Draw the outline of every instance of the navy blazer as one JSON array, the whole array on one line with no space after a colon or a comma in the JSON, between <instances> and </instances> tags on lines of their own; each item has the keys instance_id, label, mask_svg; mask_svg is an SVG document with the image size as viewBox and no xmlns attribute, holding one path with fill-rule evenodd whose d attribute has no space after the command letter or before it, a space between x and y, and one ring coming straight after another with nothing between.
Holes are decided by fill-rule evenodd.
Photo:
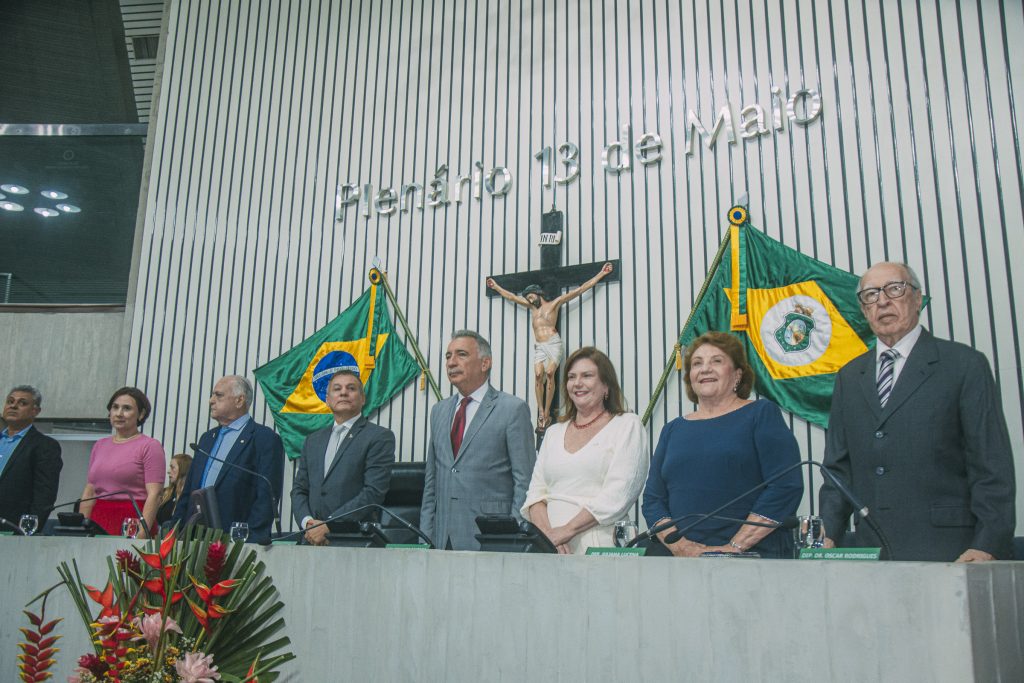
<instances>
[{"instance_id":1,"label":"navy blazer","mask_svg":"<svg viewBox=\"0 0 1024 683\"><path fill-rule=\"evenodd\" d=\"M873 349L850 362L836 375L824 465L850 483L890 541L896 560L954 561L965 549L980 549L1000 559L1011 559L1015 518L1015 476L1010 442L998 392L986 357L964 344L938 339L923 329L895 384L885 408L880 405L876 385L876 353ZM838 541L853 509L830 484L820 490L820 507L828 535ZM861 522L855 535L858 546L880 546L879 538Z\"/></svg>"},{"instance_id":2,"label":"navy blazer","mask_svg":"<svg viewBox=\"0 0 1024 683\"><path fill-rule=\"evenodd\" d=\"M222 467L214 487L223 529L228 530L233 522L246 522L249 526L249 541L266 544L270 542L272 522L275 518L283 487L284 457L283 443L279 435L269 428L250 419L243 427L233 447L227 455L216 454L227 462ZM187 480L172 519L181 522L187 519L189 498L193 490L201 488L202 477L209 459L206 455L213 448L220 426L203 434L198 443L199 450L190 468ZM245 472L232 464L260 473L270 481L273 487L272 493L265 480Z\"/></svg>"},{"instance_id":3,"label":"navy blazer","mask_svg":"<svg viewBox=\"0 0 1024 683\"><path fill-rule=\"evenodd\" d=\"M62 468L61 447L57 441L31 426L12 453L0 477L0 517L17 524L22 514L36 514L39 519L39 530L43 527L50 513L58 492L59 476Z\"/></svg>"}]
</instances>

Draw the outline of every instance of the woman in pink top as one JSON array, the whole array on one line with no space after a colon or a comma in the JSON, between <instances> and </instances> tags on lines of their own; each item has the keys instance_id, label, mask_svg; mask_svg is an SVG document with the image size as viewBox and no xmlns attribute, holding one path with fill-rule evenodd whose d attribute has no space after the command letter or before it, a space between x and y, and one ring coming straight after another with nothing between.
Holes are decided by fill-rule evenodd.
<instances>
[{"instance_id":1,"label":"woman in pink top","mask_svg":"<svg viewBox=\"0 0 1024 683\"><path fill-rule=\"evenodd\" d=\"M100 525L109 534L120 535L123 520L127 517L137 517L136 506L140 509L145 520L141 535L146 536L154 527L164 479L165 455L162 445L156 440L141 433L139 429L151 412L150 402L138 388L124 387L114 393L107 406L114 435L99 440L92 449L86 483L81 498L93 498L120 491L108 497L80 503L80 512Z\"/></svg>"}]
</instances>

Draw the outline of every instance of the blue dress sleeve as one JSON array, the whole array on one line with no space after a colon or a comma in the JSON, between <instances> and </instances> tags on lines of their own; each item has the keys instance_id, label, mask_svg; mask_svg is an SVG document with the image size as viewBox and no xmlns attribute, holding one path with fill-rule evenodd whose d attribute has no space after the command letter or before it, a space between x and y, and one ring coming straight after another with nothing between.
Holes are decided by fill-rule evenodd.
<instances>
[{"instance_id":1,"label":"blue dress sleeve","mask_svg":"<svg viewBox=\"0 0 1024 683\"><path fill-rule=\"evenodd\" d=\"M768 479L800 461L799 447L794 436L783 420L780 409L774 403L761 399L764 406L755 416L754 439L763 480ZM801 469L796 468L764 488L750 511L778 522L796 513L804 492L804 480Z\"/></svg>"},{"instance_id":2,"label":"blue dress sleeve","mask_svg":"<svg viewBox=\"0 0 1024 683\"><path fill-rule=\"evenodd\" d=\"M643 497L642 511L648 527L653 526L657 521L670 516L668 504L668 492L662 474L665 457L674 420L664 426L659 437L656 449L650 461L650 468L645 487Z\"/></svg>"}]
</instances>

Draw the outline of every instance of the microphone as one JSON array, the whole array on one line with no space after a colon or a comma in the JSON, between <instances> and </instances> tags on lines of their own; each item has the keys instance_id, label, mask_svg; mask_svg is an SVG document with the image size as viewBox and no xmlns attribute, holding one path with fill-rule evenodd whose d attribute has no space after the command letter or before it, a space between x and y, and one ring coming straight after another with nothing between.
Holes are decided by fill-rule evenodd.
<instances>
[{"instance_id":1,"label":"microphone","mask_svg":"<svg viewBox=\"0 0 1024 683\"><path fill-rule=\"evenodd\" d=\"M853 493L838 476L822 464L811 461L807 461L819 467L822 473L848 502L852 505L855 511L868 525L878 538L882 547L885 551L889 560L895 560L891 546L885 534L875 520L869 516L869 509Z\"/></svg>"},{"instance_id":2,"label":"microphone","mask_svg":"<svg viewBox=\"0 0 1024 683\"><path fill-rule=\"evenodd\" d=\"M775 529L796 529L799 525L799 519L795 516L790 516L786 518L781 522L759 522L734 518L713 515L708 519L731 522L743 525ZM664 544L669 544L677 542L684 535L678 530L667 535L664 539Z\"/></svg>"},{"instance_id":3,"label":"microphone","mask_svg":"<svg viewBox=\"0 0 1024 683\"><path fill-rule=\"evenodd\" d=\"M103 499L114 496L127 494L138 519L144 520L143 515L137 504L131 491L127 490L118 490L90 497L86 497L77 499L49 507L46 512L47 516L51 512L59 508L73 505L77 507L80 503Z\"/></svg>"},{"instance_id":4,"label":"microphone","mask_svg":"<svg viewBox=\"0 0 1024 683\"><path fill-rule=\"evenodd\" d=\"M17 534L22 535L26 535L24 531L17 525L2 517L0 517L0 524L14 530Z\"/></svg>"},{"instance_id":5,"label":"microphone","mask_svg":"<svg viewBox=\"0 0 1024 683\"><path fill-rule=\"evenodd\" d=\"M306 528L280 537L276 540L283 541L304 535L306 531L326 525L332 522L345 519L353 516L360 512L373 509L383 512L396 521L404 528L413 533L428 544L431 550L436 548L434 542L420 529L389 509L381 505L370 503L328 518ZM380 542L386 541L379 524L371 522L363 522L360 526L361 532L371 534Z\"/></svg>"},{"instance_id":6,"label":"microphone","mask_svg":"<svg viewBox=\"0 0 1024 683\"><path fill-rule=\"evenodd\" d=\"M205 456L210 459L241 471L261 479L267 484L273 503L274 522L278 534L281 534L280 511L280 501L275 494L274 488L271 482L267 476L254 470L213 455L199 447L197 443L190 443L189 447L196 452ZM216 488L218 482L214 482L211 487Z\"/></svg>"},{"instance_id":7,"label":"microphone","mask_svg":"<svg viewBox=\"0 0 1024 683\"><path fill-rule=\"evenodd\" d=\"M306 531L327 525L332 522L345 519L361 512L378 507L373 504L368 504L353 509L337 515L330 516L326 519L300 530L278 537L275 541L284 541L303 536ZM361 524L361 531L363 530Z\"/></svg>"},{"instance_id":8,"label":"microphone","mask_svg":"<svg viewBox=\"0 0 1024 683\"><path fill-rule=\"evenodd\" d=\"M699 516L697 520L677 531L679 538L683 537L687 532L706 520L762 489L796 469L807 465L817 467L831 482L835 483L840 481L837 476L820 463L810 460L800 461L778 472L755 486L710 512ZM838 483L835 488L848 500L862 518L877 535L889 559L894 559L891 547L886 537L879 526L869 515L870 511L867 506L857 499L844 484Z\"/></svg>"}]
</instances>

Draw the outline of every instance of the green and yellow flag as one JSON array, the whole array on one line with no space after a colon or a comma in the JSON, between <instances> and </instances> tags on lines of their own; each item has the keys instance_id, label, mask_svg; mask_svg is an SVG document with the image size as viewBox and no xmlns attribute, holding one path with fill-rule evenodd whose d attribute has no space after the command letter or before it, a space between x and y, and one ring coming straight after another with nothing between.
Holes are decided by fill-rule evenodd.
<instances>
[{"instance_id":1,"label":"green and yellow flag","mask_svg":"<svg viewBox=\"0 0 1024 683\"><path fill-rule=\"evenodd\" d=\"M823 427L827 426L835 374L849 361L865 352L875 341L855 294L859 277L799 253L750 226L744 208L735 206L729 213L730 223L727 251L710 277L704 297L698 301L679 341L683 347L705 331L731 331L741 336L756 377L755 385L758 393L799 417Z\"/></svg>"},{"instance_id":2,"label":"green and yellow flag","mask_svg":"<svg viewBox=\"0 0 1024 683\"><path fill-rule=\"evenodd\" d=\"M255 376L274 415L275 422L290 459L300 456L305 436L332 423L332 414L324 401L331 376L342 368L358 369L367 398L362 414L368 415L387 402L419 374L420 368L394 333L384 294L373 284L351 306L322 328L279 357L255 370Z\"/></svg>"}]
</instances>

